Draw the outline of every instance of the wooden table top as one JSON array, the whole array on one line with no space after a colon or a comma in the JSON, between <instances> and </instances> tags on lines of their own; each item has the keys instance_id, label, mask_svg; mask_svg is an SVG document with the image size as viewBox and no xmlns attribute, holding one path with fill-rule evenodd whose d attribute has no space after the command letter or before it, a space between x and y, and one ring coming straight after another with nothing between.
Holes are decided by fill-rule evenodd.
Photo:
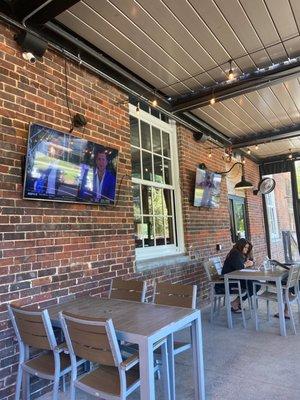
<instances>
[{"instance_id":1,"label":"wooden table top","mask_svg":"<svg viewBox=\"0 0 300 400\"><path fill-rule=\"evenodd\" d=\"M111 318L117 331L125 332L145 336L150 336L161 329L182 319L195 313L199 313L199 310L195 310L187 308L169 306L165 306L131 301L112 299L106 299L94 297L82 297L77 299L64 303L49 307L48 309L51 320L54 324L58 322L58 312L65 311L87 317L92 317Z\"/></svg>"},{"instance_id":2,"label":"wooden table top","mask_svg":"<svg viewBox=\"0 0 300 400\"><path fill-rule=\"evenodd\" d=\"M264 271L258 270L250 270L252 269L246 270L248 269L234 271L226 274L223 276L231 279L236 279L255 280L259 280L274 281L279 278L283 279L282 278L288 275L288 270L286 270L280 267L275 268L277 269Z\"/></svg>"}]
</instances>

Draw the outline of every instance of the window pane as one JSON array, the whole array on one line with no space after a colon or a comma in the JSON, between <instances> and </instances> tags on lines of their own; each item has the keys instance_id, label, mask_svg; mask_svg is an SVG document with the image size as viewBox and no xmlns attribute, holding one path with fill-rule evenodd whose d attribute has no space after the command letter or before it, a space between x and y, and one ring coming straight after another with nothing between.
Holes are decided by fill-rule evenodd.
<instances>
[{"instance_id":1,"label":"window pane","mask_svg":"<svg viewBox=\"0 0 300 400\"><path fill-rule=\"evenodd\" d=\"M140 154L140 150L132 147L131 149L132 165L132 176L136 178L141 178L141 169Z\"/></svg>"},{"instance_id":2,"label":"window pane","mask_svg":"<svg viewBox=\"0 0 300 400\"><path fill-rule=\"evenodd\" d=\"M154 127L152 127L152 132L153 148L153 152L160 154L161 154L161 139L160 130L158 128Z\"/></svg>"},{"instance_id":3,"label":"window pane","mask_svg":"<svg viewBox=\"0 0 300 400\"><path fill-rule=\"evenodd\" d=\"M167 157L170 157L170 145L169 134L166 132L162 132L163 144L163 155Z\"/></svg>"},{"instance_id":4,"label":"window pane","mask_svg":"<svg viewBox=\"0 0 300 400\"><path fill-rule=\"evenodd\" d=\"M144 151L142 152L143 166L143 179L146 180L152 180L153 175L152 168L152 158L151 153L149 153Z\"/></svg>"},{"instance_id":5,"label":"window pane","mask_svg":"<svg viewBox=\"0 0 300 400\"><path fill-rule=\"evenodd\" d=\"M165 114L161 113L161 120L167 123L169 123L169 119Z\"/></svg>"},{"instance_id":6,"label":"window pane","mask_svg":"<svg viewBox=\"0 0 300 400\"><path fill-rule=\"evenodd\" d=\"M172 177L171 164L171 160L164 158L164 175L165 183L171 185L172 183Z\"/></svg>"},{"instance_id":7,"label":"window pane","mask_svg":"<svg viewBox=\"0 0 300 400\"><path fill-rule=\"evenodd\" d=\"M152 189L153 193L153 211L154 215L163 215L163 204L162 193L162 189L154 188Z\"/></svg>"},{"instance_id":8,"label":"window pane","mask_svg":"<svg viewBox=\"0 0 300 400\"><path fill-rule=\"evenodd\" d=\"M165 189L163 190L164 202L164 215L168 215L171 216L172 214L172 195L171 190Z\"/></svg>"},{"instance_id":9,"label":"window pane","mask_svg":"<svg viewBox=\"0 0 300 400\"><path fill-rule=\"evenodd\" d=\"M149 124L145 123L146 122L141 121L141 132L142 148L144 149L151 150L151 143L150 128Z\"/></svg>"},{"instance_id":10,"label":"window pane","mask_svg":"<svg viewBox=\"0 0 300 400\"><path fill-rule=\"evenodd\" d=\"M236 203L234 207L235 220L236 228L236 233L238 237L238 239L242 238L246 238L246 227L244 215L244 204L242 203Z\"/></svg>"},{"instance_id":11,"label":"window pane","mask_svg":"<svg viewBox=\"0 0 300 400\"><path fill-rule=\"evenodd\" d=\"M148 113L149 113L149 105L147 103L141 102L140 103L140 109Z\"/></svg>"},{"instance_id":12,"label":"window pane","mask_svg":"<svg viewBox=\"0 0 300 400\"><path fill-rule=\"evenodd\" d=\"M138 147L140 146L139 134L139 130L138 121L137 119L131 116L130 117L130 124L131 140L131 144Z\"/></svg>"},{"instance_id":13,"label":"window pane","mask_svg":"<svg viewBox=\"0 0 300 400\"><path fill-rule=\"evenodd\" d=\"M143 220L144 221L143 226L143 231L144 245L145 247L154 246L154 242L153 225L153 217L144 217Z\"/></svg>"},{"instance_id":14,"label":"window pane","mask_svg":"<svg viewBox=\"0 0 300 400\"><path fill-rule=\"evenodd\" d=\"M175 244L174 239L173 224L172 217L166 217L164 218L165 220L166 238L167 245L168 244Z\"/></svg>"},{"instance_id":15,"label":"window pane","mask_svg":"<svg viewBox=\"0 0 300 400\"><path fill-rule=\"evenodd\" d=\"M154 178L155 182L163 183L163 171L162 164L163 162L162 157L161 157L154 155Z\"/></svg>"},{"instance_id":16,"label":"window pane","mask_svg":"<svg viewBox=\"0 0 300 400\"><path fill-rule=\"evenodd\" d=\"M140 185L136 184L134 184L133 187L133 197L134 211L134 215L136 216L141 214L141 207L140 190Z\"/></svg>"},{"instance_id":17,"label":"window pane","mask_svg":"<svg viewBox=\"0 0 300 400\"><path fill-rule=\"evenodd\" d=\"M135 217L134 221L135 231L135 246L138 247L143 247L143 239L142 241L143 235L143 229L142 221L141 217Z\"/></svg>"},{"instance_id":18,"label":"window pane","mask_svg":"<svg viewBox=\"0 0 300 400\"><path fill-rule=\"evenodd\" d=\"M155 220L155 235L156 245L165 245L165 235L164 222L164 218L162 217L156 217Z\"/></svg>"},{"instance_id":19,"label":"window pane","mask_svg":"<svg viewBox=\"0 0 300 400\"><path fill-rule=\"evenodd\" d=\"M148 186L142 185L142 212L144 215L147 214L153 214L152 203L152 198L151 196L152 188Z\"/></svg>"}]
</instances>

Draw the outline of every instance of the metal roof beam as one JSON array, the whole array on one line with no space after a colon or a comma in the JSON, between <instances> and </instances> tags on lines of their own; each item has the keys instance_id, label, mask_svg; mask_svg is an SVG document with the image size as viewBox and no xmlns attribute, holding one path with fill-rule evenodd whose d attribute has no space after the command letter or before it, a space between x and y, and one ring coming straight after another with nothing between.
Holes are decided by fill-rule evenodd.
<instances>
[{"instance_id":1,"label":"metal roof beam","mask_svg":"<svg viewBox=\"0 0 300 400\"><path fill-rule=\"evenodd\" d=\"M232 141L232 148L242 148L249 147L254 145L268 142L272 142L285 139L295 138L300 136L300 124L297 124L296 126L279 129L275 131L270 131L257 134L248 136L246 139L236 139Z\"/></svg>"},{"instance_id":2,"label":"metal roof beam","mask_svg":"<svg viewBox=\"0 0 300 400\"><path fill-rule=\"evenodd\" d=\"M210 104L211 97L214 97L216 102L224 100L251 92L292 78L300 75L300 56L291 60L280 63L270 67L261 69L249 74L242 75L240 78L233 81L226 81L222 83L196 92L191 94L180 96L171 100L172 112L181 112L194 109L205 106Z\"/></svg>"}]
</instances>

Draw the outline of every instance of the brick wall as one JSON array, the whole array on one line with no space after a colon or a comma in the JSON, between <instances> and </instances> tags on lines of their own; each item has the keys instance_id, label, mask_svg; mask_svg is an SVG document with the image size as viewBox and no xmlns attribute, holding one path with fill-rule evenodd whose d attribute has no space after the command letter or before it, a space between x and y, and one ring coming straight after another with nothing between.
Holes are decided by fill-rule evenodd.
<instances>
[{"instance_id":1,"label":"brick wall","mask_svg":"<svg viewBox=\"0 0 300 400\"><path fill-rule=\"evenodd\" d=\"M69 99L71 111L85 114L89 122L84 132L75 130L74 134L119 150L118 181L123 183L118 189L119 200L116 207L101 207L78 204L51 202L28 201L22 199L22 159L26 152L28 128L29 123L35 121L63 131L68 131L70 127L69 113L66 106L64 69L65 61L60 55L48 50L41 62L31 65L23 60L13 38L15 32L6 25L0 23L0 137L1 145L0 168L0 360L0 399L13 399L18 346L13 340L13 332L6 312L7 302L18 300L22 304L38 304L45 307L67 299L88 294L105 296L111 278L115 276L136 277L140 279L157 279L171 282L198 283L204 290L206 282L200 261L215 254L215 243L224 244L220 255L224 256L231 246L225 181L222 182L221 207L217 210L198 209L191 205L195 176L195 168L201 161L214 170L225 169L221 150L216 150L213 159L207 160L205 146L194 142L190 131L182 127L178 127L178 139L180 163L180 176L182 191L185 242L186 246L200 251L201 259L141 273L134 273L133 213L130 174L131 170L129 125L127 105L116 105L126 98L124 93L75 64L68 62L69 89ZM261 198L250 195L248 200L252 234L258 253L264 253L263 225L261 211ZM251 179L258 180L258 168L253 163L249 163ZM38 396L44 383L35 381L33 389Z\"/></svg>"}]
</instances>

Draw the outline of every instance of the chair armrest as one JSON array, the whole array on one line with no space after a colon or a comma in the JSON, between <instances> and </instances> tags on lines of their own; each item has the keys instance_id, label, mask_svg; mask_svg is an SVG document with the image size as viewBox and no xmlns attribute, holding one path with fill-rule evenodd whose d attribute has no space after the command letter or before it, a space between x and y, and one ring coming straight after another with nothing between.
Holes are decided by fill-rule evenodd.
<instances>
[{"instance_id":1,"label":"chair armrest","mask_svg":"<svg viewBox=\"0 0 300 400\"><path fill-rule=\"evenodd\" d=\"M138 364L139 360L139 355L140 354L136 353L132 355L128 357L128 358L121 362L120 366L121 368L122 369L126 371L130 369L137 364Z\"/></svg>"}]
</instances>

